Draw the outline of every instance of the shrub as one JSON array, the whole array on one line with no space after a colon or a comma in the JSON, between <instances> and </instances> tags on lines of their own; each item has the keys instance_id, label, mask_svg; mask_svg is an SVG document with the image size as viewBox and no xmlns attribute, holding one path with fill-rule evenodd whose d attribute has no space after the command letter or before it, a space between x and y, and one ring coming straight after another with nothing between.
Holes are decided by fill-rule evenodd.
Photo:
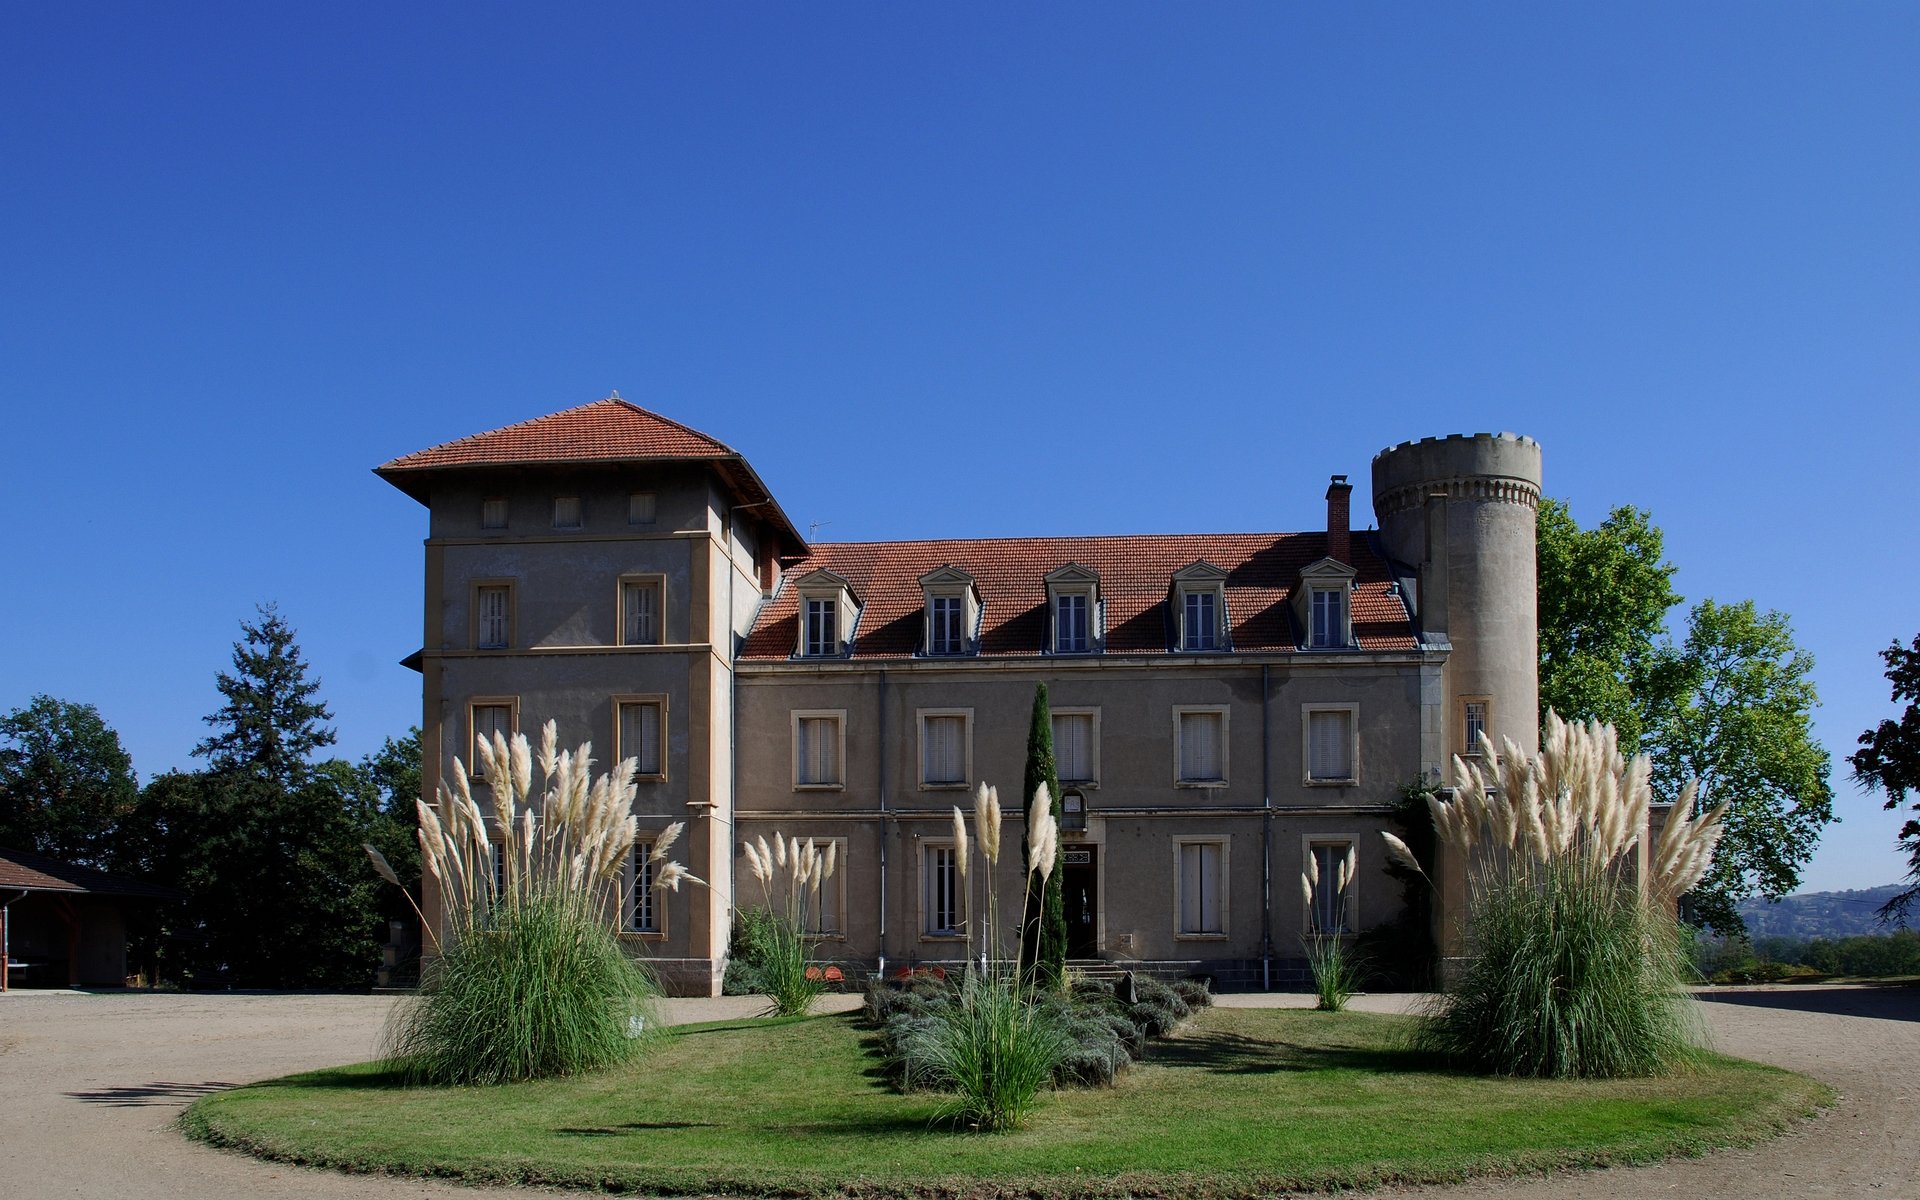
<instances>
[{"instance_id":1,"label":"shrub","mask_svg":"<svg viewBox=\"0 0 1920 1200\"><path fill-rule=\"evenodd\" d=\"M465 766L455 759L451 786L442 781L437 806L419 805L422 864L437 883L445 914L444 941L424 970L420 994L396 1010L386 1033L387 1054L411 1083L490 1084L581 1072L631 1058L656 1024L651 1003L658 991L649 973L624 953L615 930L628 902L622 887L637 833L631 809L635 760L623 760L610 775L592 780L588 746L560 754L553 722L546 723L538 761L544 782L538 823L531 805L534 758L524 735L477 743L493 810L493 827L504 832L498 873L487 821L472 794ZM656 887L676 889L682 881L700 882L664 856L684 826L675 823L657 839L650 858ZM391 867L369 847L376 870L393 882Z\"/></svg>"},{"instance_id":2,"label":"shrub","mask_svg":"<svg viewBox=\"0 0 1920 1200\"><path fill-rule=\"evenodd\" d=\"M1171 989L1185 1002L1191 1011L1197 1011L1211 1006L1214 1001L1209 982L1204 978L1196 977L1177 981L1170 985Z\"/></svg>"},{"instance_id":3,"label":"shrub","mask_svg":"<svg viewBox=\"0 0 1920 1200\"><path fill-rule=\"evenodd\" d=\"M1645 833L1651 799L1648 759L1621 755L1611 726L1567 724L1549 713L1542 754L1529 760L1509 740L1501 753L1485 740L1479 765L1453 760L1458 789L1453 801L1429 801L1436 831L1467 870L1473 959L1422 1026L1421 1042L1475 1071L1551 1078L1649 1075L1677 1068L1689 1058L1697 1027L1680 987L1684 962L1672 902L1705 875L1719 836L1724 807L1696 816L1689 785L1652 854L1646 880L1635 879L1630 851ZM1404 842L1385 833L1390 857L1419 870Z\"/></svg>"},{"instance_id":4,"label":"shrub","mask_svg":"<svg viewBox=\"0 0 1920 1200\"><path fill-rule=\"evenodd\" d=\"M1360 955L1347 945L1341 934L1307 936L1302 940L1317 999L1316 1009L1323 1011L1343 1011L1350 996L1360 989L1364 973L1364 964Z\"/></svg>"},{"instance_id":5,"label":"shrub","mask_svg":"<svg viewBox=\"0 0 1920 1200\"><path fill-rule=\"evenodd\" d=\"M930 1078L955 1095L941 1113L959 1125L990 1133L1018 1128L1043 1087L1049 1084L1070 1049L1067 1036L1047 1007L1030 1002L1018 977L969 975L954 999L932 1011L924 1054Z\"/></svg>"}]
</instances>

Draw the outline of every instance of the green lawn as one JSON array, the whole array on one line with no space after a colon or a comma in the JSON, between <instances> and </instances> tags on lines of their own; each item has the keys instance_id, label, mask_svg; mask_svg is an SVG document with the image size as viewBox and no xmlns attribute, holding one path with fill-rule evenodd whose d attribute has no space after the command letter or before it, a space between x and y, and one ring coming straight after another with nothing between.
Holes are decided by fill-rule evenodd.
<instances>
[{"instance_id":1,"label":"green lawn","mask_svg":"<svg viewBox=\"0 0 1920 1200\"><path fill-rule=\"evenodd\" d=\"M1215 1008L1133 1068L1116 1088L1052 1093L1021 1133L981 1136L929 1126L938 1098L894 1093L879 1078L869 1032L852 1016L720 1023L674 1030L640 1066L588 1077L481 1089L404 1089L369 1065L316 1072L217 1094L197 1102L181 1120L190 1135L271 1158L353 1170L406 1172L463 1179L686 1194L916 1196L1170 1194L1231 1197L1382 1181L1444 1181L1470 1174L1637 1161L1753 1140L1828 1101L1826 1089L1806 1078L1750 1063L1716 1058L1695 1072L1664 1080L1588 1083L1493 1080L1448 1073L1399 1048L1407 1019L1369 1014Z\"/></svg>"}]
</instances>

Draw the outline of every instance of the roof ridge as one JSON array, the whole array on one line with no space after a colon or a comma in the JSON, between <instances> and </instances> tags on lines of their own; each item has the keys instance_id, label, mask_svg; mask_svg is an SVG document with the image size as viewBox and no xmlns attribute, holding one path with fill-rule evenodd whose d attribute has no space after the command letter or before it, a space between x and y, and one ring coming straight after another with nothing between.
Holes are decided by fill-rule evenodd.
<instances>
[{"instance_id":1,"label":"roof ridge","mask_svg":"<svg viewBox=\"0 0 1920 1200\"><path fill-rule=\"evenodd\" d=\"M891 539L834 542L818 541L809 544L816 550L840 547L896 546L929 545L939 543L964 543L969 544L1056 541L1096 541L1144 538L1188 539L1205 538L1278 538L1308 536L1324 536L1325 530L1268 531L1098 534L1051 534L984 537L950 537Z\"/></svg>"}]
</instances>

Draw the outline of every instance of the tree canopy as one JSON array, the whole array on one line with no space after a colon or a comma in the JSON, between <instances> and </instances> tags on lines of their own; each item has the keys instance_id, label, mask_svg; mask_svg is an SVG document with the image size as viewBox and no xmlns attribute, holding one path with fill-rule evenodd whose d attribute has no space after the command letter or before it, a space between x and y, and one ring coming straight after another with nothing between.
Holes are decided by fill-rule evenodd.
<instances>
[{"instance_id":1,"label":"tree canopy","mask_svg":"<svg viewBox=\"0 0 1920 1200\"><path fill-rule=\"evenodd\" d=\"M116 734L95 707L36 694L25 706L0 717L0 844L88 866L108 866L115 826L135 805L138 787L131 760Z\"/></svg>"},{"instance_id":2,"label":"tree canopy","mask_svg":"<svg viewBox=\"0 0 1920 1200\"><path fill-rule=\"evenodd\" d=\"M1817 704L1810 656L1795 644L1786 615L1759 611L1749 600L1727 605L1705 600L1688 611L1685 638L1676 642L1668 627L1669 613L1682 599L1673 587L1674 565L1665 559L1663 534L1647 511L1621 506L1591 531L1580 529L1564 502L1548 499L1541 506L1537 540L1541 716L1550 709L1571 720L1602 720L1617 727L1623 748L1650 754L1658 798L1674 801L1688 779L1699 779L1701 804L1732 803L1714 869L1690 899L1690 916L1699 923L1737 934L1744 926L1733 902L1754 895L1775 898L1792 890L1833 813L1828 756L1811 735L1811 711Z\"/></svg>"},{"instance_id":3,"label":"tree canopy","mask_svg":"<svg viewBox=\"0 0 1920 1200\"><path fill-rule=\"evenodd\" d=\"M1614 725L1626 750L1636 749L1654 714L1671 694L1670 658L1664 643L1667 613L1683 599L1671 586L1675 566L1664 559L1664 536L1647 511L1619 506L1595 529L1581 530L1564 502L1548 498L1541 501L1537 537L1541 705L1567 718L1598 719Z\"/></svg>"},{"instance_id":4,"label":"tree canopy","mask_svg":"<svg viewBox=\"0 0 1920 1200\"><path fill-rule=\"evenodd\" d=\"M1676 797L1688 779L1697 781L1700 808L1728 802L1726 829L1709 874L1690 896L1695 920L1727 933L1745 928L1734 903L1753 895L1775 900L1794 889L1823 829L1833 818L1829 755L1812 737L1812 710L1820 703L1811 677L1812 657L1796 645L1788 619L1778 612L1759 612L1751 601L1723 605L1707 599L1690 610L1686 640L1671 664L1676 694L1656 712L1645 743L1652 757L1657 795Z\"/></svg>"},{"instance_id":5,"label":"tree canopy","mask_svg":"<svg viewBox=\"0 0 1920 1200\"><path fill-rule=\"evenodd\" d=\"M1881 653L1895 704L1906 700L1906 706L1897 719L1886 719L1859 735L1857 751L1848 758L1855 781L1886 793L1885 809L1895 810L1912 799L1914 812L1920 813L1920 636L1916 636L1910 648L1904 648L1896 641ZM1920 896L1920 819L1908 819L1899 831L1899 842L1909 855L1908 888L1891 898L1880 912L1889 919L1904 918Z\"/></svg>"},{"instance_id":6,"label":"tree canopy","mask_svg":"<svg viewBox=\"0 0 1920 1200\"><path fill-rule=\"evenodd\" d=\"M233 645L233 673L219 672L215 683L226 703L204 719L215 731L195 748L194 755L205 758L217 772L243 772L287 787L296 784L308 768L312 753L336 741L329 710L316 698L321 681L307 678L307 666L295 641L296 634L272 604L259 606L257 622L242 622L243 639Z\"/></svg>"}]
</instances>

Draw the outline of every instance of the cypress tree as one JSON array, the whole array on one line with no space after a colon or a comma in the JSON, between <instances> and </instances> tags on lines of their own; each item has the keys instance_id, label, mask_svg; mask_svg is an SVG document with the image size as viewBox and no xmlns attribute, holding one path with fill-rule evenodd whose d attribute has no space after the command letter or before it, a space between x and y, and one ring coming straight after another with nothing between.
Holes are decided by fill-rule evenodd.
<instances>
[{"instance_id":1,"label":"cypress tree","mask_svg":"<svg viewBox=\"0 0 1920 1200\"><path fill-rule=\"evenodd\" d=\"M1037 885L1037 877L1029 871L1022 927L1022 959L1031 966L1037 984L1048 987L1057 986L1064 977L1067 941L1060 849L1056 848L1054 865L1043 888ZM1046 683L1036 684L1029 735L1023 789L1023 806L1031 803L1041 783L1046 785L1054 818L1060 821L1062 808L1052 736L1050 708ZM1022 863L1031 868L1031 848L1023 832Z\"/></svg>"}]
</instances>

